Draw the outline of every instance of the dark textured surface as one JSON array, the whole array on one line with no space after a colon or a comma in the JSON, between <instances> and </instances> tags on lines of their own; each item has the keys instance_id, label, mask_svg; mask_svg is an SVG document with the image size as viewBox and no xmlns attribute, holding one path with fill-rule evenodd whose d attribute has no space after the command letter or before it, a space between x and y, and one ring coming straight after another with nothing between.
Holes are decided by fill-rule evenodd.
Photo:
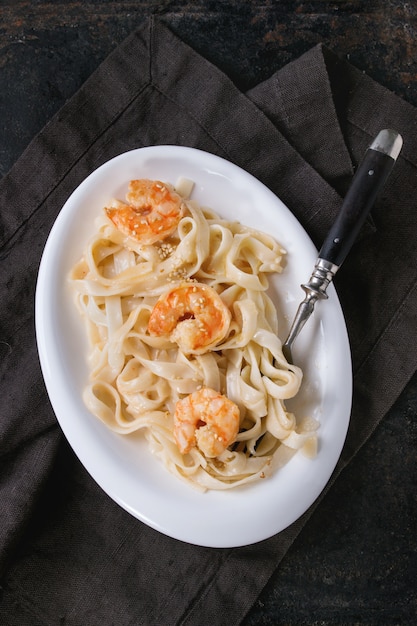
<instances>
[{"instance_id":1,"label":"dark textured surface","mask_svg":"<svg viewBox=\"0 0 417 626\"><path fill-rule=\"evenodd\" d=\"M335 625L416 624L416 580L417 566L416 543L416 502L410 500L410 493L415 493L417 480L416 441L417 378L416 376L396 405L386 417L374 435L339 479L311 521L305 528L262 594L245 622L245 626L260 624L300 624Z\"/></svg>"},{"instance_id":2,"label":"dark textured surface","mask_svg":"<svg viewBox=\"0 0 417 626\"><path fill-rule=\"evenodd\" d=\"M151 14L161 14L175 33L228 74L242 90L250 88L319 42L324 43L382 84L413 104L417 105L417 8L414 3L390 0L332 1L301 2L284 0L233 2L212 1L132 2L95 0L91 2L73 2L62 0L52 2L2 1L0 5L0 108L2 113L0 143L0 175L5 173L32 137L77 89L111 50Z\"/></svg>"},{"instance_id":3,"label":"dark textured surface","mask_svg":"<svg viewBox=\"0 0 417 626\"><path fill-rule=\"evenodd\" d=\"M242 90L252 87L320 41L413 105L417 105L417 7L415 3L390 0L292 2L288 1L208 2L116 2L98 0L87 2L29 2L0 0L0 175L5 174L32 138L112 50L151 13L163 14L165 21L176 34L229 75ZM417 380L416 375L399 400L352 464L345 470L299 537L245 621L246 626L258 624L314 624L331 625L416 624L416 546L416 499L409 494L416 494Z\"/></svg>"}]
</instances>

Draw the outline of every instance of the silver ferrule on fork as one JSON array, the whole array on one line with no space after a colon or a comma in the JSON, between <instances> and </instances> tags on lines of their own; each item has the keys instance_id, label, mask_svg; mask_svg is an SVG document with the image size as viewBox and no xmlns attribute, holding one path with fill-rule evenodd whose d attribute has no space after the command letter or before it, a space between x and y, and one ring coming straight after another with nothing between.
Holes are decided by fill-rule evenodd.
<instances>
[{"instance_id":1,"label":"silver ferrule on fork","mask_svg":"<svg viewBox=\"0 0 417 626\"><path fill-rule=\"evenodd\" d=\"M338 266L324 259L318 258L311 276L308 282L302 285L301 285L308 296L315 297L315 300L320 299L327 299L328 297L326 292L328 286L332 280L338 269Z\"/></svg>"},{"instance_id":2,"label":"silver ferrule on fork","mask_svg":"<svg viewBox=\"0 0 417 626\"><path fill-rule=\"evenodd\" d=\"M311 315L317 300L329 298L326 291L338 269L338 266L322 258L318 258L309 281L301 286L305 292L306 296L299 306L292 325L287 339L283 346L283 353L288 362L292 364L291 346L298 335Z\"/></svg>"}]
</instances>

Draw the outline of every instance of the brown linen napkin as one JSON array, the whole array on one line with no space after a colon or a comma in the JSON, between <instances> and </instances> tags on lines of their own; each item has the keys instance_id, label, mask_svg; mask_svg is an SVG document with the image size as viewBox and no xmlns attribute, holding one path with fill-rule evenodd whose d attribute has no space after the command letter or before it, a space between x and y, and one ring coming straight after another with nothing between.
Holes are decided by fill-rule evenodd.
<instances>
[{"instance_id":1,"label":"brown linen napkin","mask_svg":"<svg viewBox=\"0 0 417 626\"><path fill-rule=\"evenodd\" d=\"M239 92L228 78L172 35L161 22L151 21L149 26L134 33L102 65L32 143L0 185L1 315L1 412L0 433L1 475L0 552L4 586L0 615L7 624L146 624L239 624L315 508L282 533L256 545L234 549L215 550L188 545L162 535L142 524L111 501L86 473L62 437L49 404L38 365L33 325L33 296L39 260L51 225L69 194L94 168L123 151L152 144L174 144L198 147L231 160L261 179L285 202L319 245L334 217L354 168L373 136L383 127L393 126L405 136L404 150L363 234L339 274L336 283L346 317L352 347L355 384L353 415L347 442L331 483L364 443L416 370L416 247L417 223L413 206L415 194L416 111L320 46L286 67L246 95Z\"/></svg>"}]
</instances>

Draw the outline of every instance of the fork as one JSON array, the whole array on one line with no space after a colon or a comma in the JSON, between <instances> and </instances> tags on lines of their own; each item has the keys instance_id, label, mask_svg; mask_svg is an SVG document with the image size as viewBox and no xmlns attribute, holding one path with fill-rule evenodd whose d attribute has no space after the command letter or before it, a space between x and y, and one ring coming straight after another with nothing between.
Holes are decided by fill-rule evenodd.
<instances>
[{"instance_id":1,"label":"fork","mask_svg":"<svg viewBox=\"0 0 417 626\"><path fill-rule=\"evenodd\" d=\"M290 364L294 364L292 349L295 340L313 312L316 301L328 298L327 289L350 250L374 203L377 195L381 190L390 174L402 148L403 142L401 135L397 131L390 129L385 129L380 131L368 148L355 174L337 217L326 238L321 248L309 281L301 286L306 294L304 300L300 303L287 338L282 347L283 355Z\"/></svg>"}]
</instances>

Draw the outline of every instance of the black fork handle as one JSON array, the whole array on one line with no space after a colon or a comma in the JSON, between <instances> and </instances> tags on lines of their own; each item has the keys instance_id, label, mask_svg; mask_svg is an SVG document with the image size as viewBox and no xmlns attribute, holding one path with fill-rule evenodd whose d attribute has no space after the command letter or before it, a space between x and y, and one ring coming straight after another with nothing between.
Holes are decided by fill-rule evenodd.
<instances>
[{"instance_id":1,"label":"black fork handle","mask_svg":"<svg viewBox=\"0 0 417 626\"><path fill-rule=\"evenodd\" d=\"M367 150L354 176L350 187L339 213L322 246L318 257L338 267L342 264L350 250L372 207L378 194L384 185L395 163L402 146L402 139L398 132L393 130L382 130Z\"/></svg>"}]
</instances>

